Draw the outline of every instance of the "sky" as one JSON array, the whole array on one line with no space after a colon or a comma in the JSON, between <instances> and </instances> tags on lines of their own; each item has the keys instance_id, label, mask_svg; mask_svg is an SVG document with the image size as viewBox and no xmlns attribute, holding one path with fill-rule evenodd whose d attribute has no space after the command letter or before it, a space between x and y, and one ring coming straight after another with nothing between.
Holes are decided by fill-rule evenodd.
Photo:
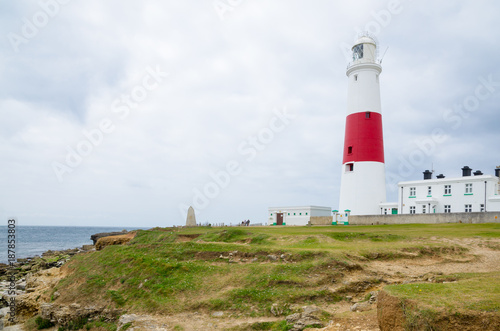
<instances>
[{"instance_id":1,"label":"sky","mask_svg":"<svg viewBox=\"0 0 500 331\"><path fill-rule=\"evenodd\" d=\"M388 201L397 201L397 182L421 179L423 170L431 169L450 177L459 177L464 164L490 175L500 163L500 44L498 36L499 3L495 1L394 1L260 0L152 1L41 0L0 2L0 216L4 222L15 217L20 225L73 225L147 227L185 225L187 207L194 206L198 223L235 224L250 218L252 223L267 223L267 207L316 205L338 208L347 93L346 68L350 60L350 48L363 30L376 37L383 70L380 75Z\"/></svg>"}]
</instances>

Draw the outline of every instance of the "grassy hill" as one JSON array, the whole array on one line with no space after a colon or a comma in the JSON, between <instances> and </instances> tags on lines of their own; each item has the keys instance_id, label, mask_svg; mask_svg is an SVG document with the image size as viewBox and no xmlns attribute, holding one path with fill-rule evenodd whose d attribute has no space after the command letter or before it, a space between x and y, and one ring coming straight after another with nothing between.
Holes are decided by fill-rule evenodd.
<instances>
[{"instance_id":1,"label":"grassy hill","mask_svg":"<svg viewBox=\"0 0 500 331\"><path fill-rule=\"evenodd\" d=\"M479 238L493 249L499 250L500 224L443 224L439 225L407 225L303 227L159 228L140 232L128 245L107 247L103 250L75 256L66 266L68 274L50 293L60 292L59 298L52 297L52 302L60 304L78 303L84 305L98 302L109 307L118 307L130 312L139 313L177 314L188 311L212 312L217 311L230 311L233 317L257 316L271 316L270 307L276 303L285 308L284 315L293 311L295 306L312 304L325 307L355 297L363 297L373 290L398 281L383 273L374 272L369 265L374 261L402 261L425 259L438 259L465 263L474 259L466 247L447 241L440 241L435 238L456 239ZM477 278L465 275L459 276L462 293L466 293L470 306L460 307L499 312L500 306L499 272L494 272ZM440 283L417 287L413 284L391 286L390 291L401 296L418 297L432 304L437 297L446 298L453 289ZM488 295L478 290L487 286Z\"/></svg>"}]
</instances>

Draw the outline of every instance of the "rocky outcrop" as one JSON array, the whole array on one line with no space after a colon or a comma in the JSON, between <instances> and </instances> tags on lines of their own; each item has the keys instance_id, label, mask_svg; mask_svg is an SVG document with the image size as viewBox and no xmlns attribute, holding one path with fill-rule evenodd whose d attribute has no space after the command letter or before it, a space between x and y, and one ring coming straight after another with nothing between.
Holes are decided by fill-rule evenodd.
<instances>
[{"instance_id":1,"label":"rocky outcrop","mask_svg":"<svg viewBox=\"0 0 500 331\"><path fill-rule=\"evenodd\" d=\"M71 322L87 318L90 320L97 318L106 321L115 321L123 312L118 309L108 309L104 307L96 306L87 306L83 307L77 303L73 303L69 305L60 305L48 303L43 303L40 308L40 314L43 319L49 320L53 323L63 326L67 325Z\"/></svg>"},{"instance_id":2,"label":"rocky outcrop","mask_svg":"<svg viewBox=\"0 0 500 331\"><path fill-rule=\"evenodd\" d=\"M97 242L95 246L96 250L100 250L107 246L114 245L121 245L125 244L129 242L136 236L137 232L128 232L130 233L120 235L105 237L103 237L97 240Z\"/></svg>"},{"instance_id":3,"label":"rocky outcrop","mask_svg":"<svg viewBox=\"0 0 500 331\"><path fill-rule=\"evenodd\" d=\"M292 331L300 331L306 328L311 327L317 328L318 327L324 327L324 325L320 318L322 312L319 308L312 306L306 306L302 308L303 311L299 313L296 313L286 316L287 323L293 325Z\"/></svg>"},{"instance_id":4,"label":"rocky outcrop","mask_svg":"<svg viewBox=\"0 0 500 331\"><path fill-rule=\"evenodd\" d=\"M109 232L99 233L92 235L91 235L90 239L92 240L94 245L96 245L97 241L101 238L106 237L123 235L129 232L127 230L123 230L120 232Z\"/></svg>"}]
</instances>

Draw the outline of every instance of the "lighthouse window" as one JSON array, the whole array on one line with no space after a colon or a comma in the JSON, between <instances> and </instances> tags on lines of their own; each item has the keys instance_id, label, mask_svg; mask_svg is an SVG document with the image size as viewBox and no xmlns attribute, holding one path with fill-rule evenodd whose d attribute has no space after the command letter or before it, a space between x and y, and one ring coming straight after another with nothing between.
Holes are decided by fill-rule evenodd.
<instances>
[{"instance_id":1,"label":"lighthouse window","mask_svg":"<svg viewBox=\"0 0 500 331\"><path fill-rule=\"evenodd\" d=\"M353 59L354 61L359 59L363 58L363 44L360 44L353 47Z\"/></svg>"},{"instance_id":2,"label":"lighthouse window","mask_svg":"<svg viewBox=\"0 0 500 331\"><path fill-rule=\"evenodd\" d=\"M371 112L365 112L365 119L370 119L371 117Z\"/></svg>"},{"instance_id":3,"label":"lighthouse window","mask_svg":"<svg viewBox=\"0 0 500 331\"><path fill-rule=\"evenodd\" d=\"M352 163L348 164L346 164L346 172L352 172L354 168L354 164Z\"/></svg>"},{"instance_id":4,"label":"lighthouse window","mask_svg":"<svg viewBox=\"0 0 500 331\"><path fill-rule=\"evenodd\" d=\"M354 75L354 80L357 81L358 79L358 75Z\"/></svg>"},{"instance_id":5,"label":"lighthouse window","mask_svg":"<svg viewBox=\"0 0 500 331\"><path fill-rule=\"evenodd\" d=\"M352 146L348 146L348 154L352 154L353 148Z\"/></svg>"}]
</instances>

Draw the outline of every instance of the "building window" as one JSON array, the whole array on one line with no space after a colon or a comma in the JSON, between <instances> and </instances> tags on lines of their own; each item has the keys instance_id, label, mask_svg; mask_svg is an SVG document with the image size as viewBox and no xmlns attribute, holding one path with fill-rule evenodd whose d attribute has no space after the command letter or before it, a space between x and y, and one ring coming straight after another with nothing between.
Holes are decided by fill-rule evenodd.
<instances>
[{"instance_id":1,"label":"building window","mask_svg":"<svg viewBox=\"0 0 500 331\"><path fill-rule=\"evenodd\" d=\"M432 196L432 187L430 186L429 185L427 189L428 191L427 196L430 197Z\"/></svg>"},{"instance_id":2,"label":"building window","mask_svg":"<svg viewBox=\"0 0 500 331\"><path fill-rule=\"evenodd\" d=\"M410 197L415 197L416 195L416 187L410 187Z\"/></svg>"},{"instance_id":3,"label":"building window","mask_svg":"<svg viewBox=\"0 0 500 331\"><path fill-rule=\"evenodd\" d=\"M445 185L444 188L444 195L451 195L451 185Z\"/></svg>"},{"instance_id":4,"label":"building window","mask_svg":"<svg viewBox=\"0 0 500 331\"><path fill-rule=\"evenodd\" d=\"M451 213L451 205L444 205L444 212L447 213Z\"/></svg>"},{"instance_id":5,"label":"building window","mask_svg":"<svg viewBox=\"0 0 500 331\"><path fill-rule=\"evenodd\" d=\"M465 207L465 212L472 212L472 205L470 204L466 204Z\"/></svg>"},{"instance_id":6,"label":"building window","mask_svg":"<svg viewBox=\"0 0 500 331\"><path fill-rule=\"evenodd\" d=\"M365 119L370 119L371 117L371 112L365 112Z\"/></svg>"},{"instance_id":7,"label":"building window","mask_svg":"<svg viewBox=\"0 0 500 331\"><path fill-rule=\"evenodd\" d=\"M426 207L424 204L422 207L422 213L425 214L426 212Z\"/></svg>"},{"instance_id":8,"label":"building window","mask_svg":"<svg viewBox=\"0 0 500 331\"><path fill-rule=\"evenodd\" d=\"M350 164L346 164L346 172L352 172L354 169L354 164L352 163L348 163Z\"/></svg>"},{"instance_id":9,"label":"building window","mask_svg":"<svg viewBox=\"0 0 500 331\"><path fill-rule=\"evenodd\" d=\"M415 214L415 208L416 210L415 206L410 206L410 214Z\"/></svg>"},{"instance_id":10,"label":"building window","mask_svg":"<svg viewBox=\"0 0 500 331\"><path fill-rule=\"evenodd\" d=\"M480 212L484 212L485 211L484 204L480 204Z\"/></svg>"},{"instance_id":11,"label":"building window","mask_svg":"<svg viewBox=\"0 0 500 331\"><path fill-rule=\"evenodd\" d=\"M473 193L472 187L472 183L469 183L465 184L465 194L468 195L472 195Z\"/></svg>"},{"instance_id":12,"label":"building window","mask_svg":"<svg viewBox=\"0 0 500 331\"><path fill-rule=\"evenodd\" d=\"M354 75L354 81L358 81L358 75Z\"/></svg>"},{"instance_id":13,"label":"building window","mask_svg":"<svg viewBox=\"0 0 500 331\"><path fill-rule=\"evenodd\" d=\"M348 146L348 154L352 154L353 148L352 146Z\"/></svg>"}]
</instances>

